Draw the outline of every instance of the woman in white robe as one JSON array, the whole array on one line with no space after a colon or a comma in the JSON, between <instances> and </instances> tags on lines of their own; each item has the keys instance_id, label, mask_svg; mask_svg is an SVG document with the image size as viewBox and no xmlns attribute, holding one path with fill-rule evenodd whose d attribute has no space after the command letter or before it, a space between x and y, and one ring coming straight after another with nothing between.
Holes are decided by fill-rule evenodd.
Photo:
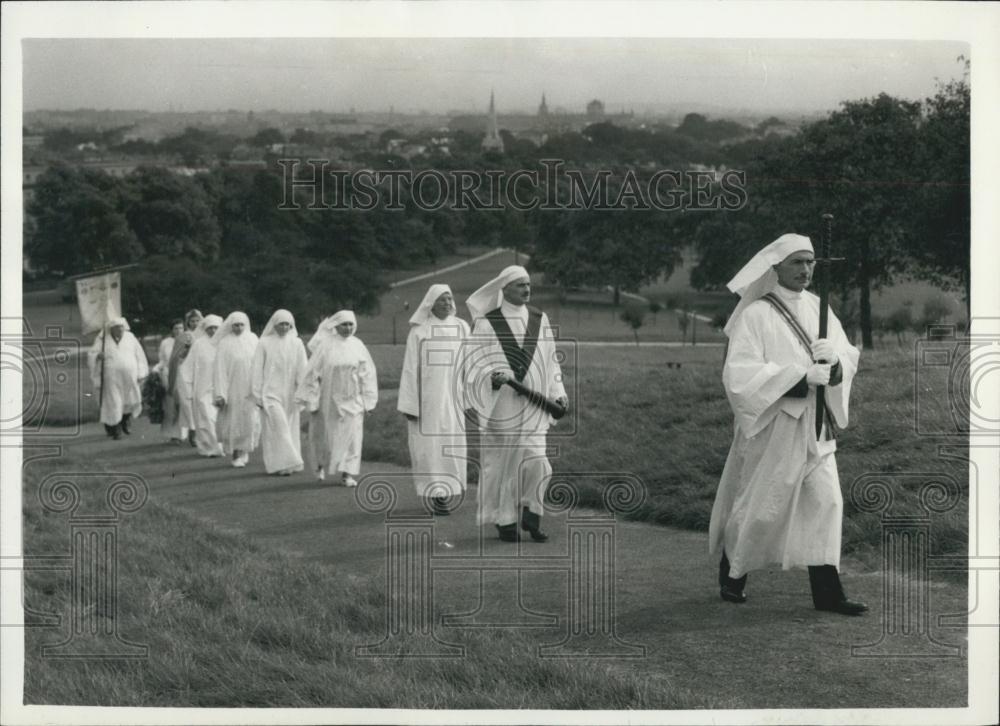
<instances>
[{"instance_id":1,"label":"woman in white robe","mask_svg":"<svg viewBox=\"0 0 1000 726\"><path fill-rule=\"evenodd\" d=\"M104 329L97 336L88 354L88 362L93 386L100 400L100 421L104 424L107 434L115 439L119 439L121 433L130 434L130 420L142 412L142 399L140 382L147 377L149 370L147 358L141 344L130 331L125 318L119 317L110 319Z\"/></svg>"},{"instance_id":2,"label":"woman in white robe","mask_svg":"<svg viewBox=\"0 0 1000 726\"><path fill-rule=\"evenodd\" d=\"M216 349L212 342L213 337L222 323L222 317L210 313L201 322L190 349L179 369L179 376L191 381L192 401L192 428L193 438L199 454L208 457L217 457L223 454L216 432L216 425L218 410L214 404L214 368Z\"/></svg>"},{"instance_id":3,"label":"woman in white robe","mask_svg":"<svg viewBox=\"0 0 1000 726\"><path fill-rule=\"evenodd\" d=\"M409 449L415 489L418 496L429 498L434 513L449 514L449 499L461 497L466 487L466 456L464 375L461 364L464 357L463 347L469 335L469 325L455 315L455 306L451 290L446 284L435 284L430 287L419 307L411 318L400 383L397 408L407 419Z\"/></svg>"},{"instance_id":4,"label":"woman in white robe","mask_svg":"<svg viewBox=\"0 0 1000 726\"><path fill-rule=\"evenodd\" d=\"M293 315L288 310L279 310L274 313L264 329L254 355L252 367L252 397L260 410L261 422L261 446L265 470L270 474L288 475L303 469L299 429L300 407L295 400L295 392L304 379L307 362L305 347L298 335Z\"/></svg>"},{"instance_id":5,"label":"woman in white robe","mask_svg":"<svg viewBox=\"0 0 1000 726\"><path fill-rule=\"evenodd\" d=\"M364 414L374 409L378 399L377 376L374 363L366 347L354 334L356 327L354 312L343 310L323 322L308 346L314 353L309 362L304 382L296 396L310 411L310 437L313 450L318 460L317 477L322 480L327 472L339 472L344 486L357 486L354 476L359 474L363 440Z\"/></svg>"},{"instance_id":6,"label":"woman in white robe","mask_svg":"<svg viewBox=\"0 0 1000 726\"><path fill-rule=\"evenodd\" d=\"M232 456L233 466L239 468L245 467L249 460L249 454L258 446L260 431L260 416L251 396L252 368L253 357L258 343L258 337L250 329L250 321L245 313L237 311L228 316L212 340L216 348L216 355L213 378L214 404L220 409L216 425L219 440L225 452Z\"/></svg>"}]
</instances>

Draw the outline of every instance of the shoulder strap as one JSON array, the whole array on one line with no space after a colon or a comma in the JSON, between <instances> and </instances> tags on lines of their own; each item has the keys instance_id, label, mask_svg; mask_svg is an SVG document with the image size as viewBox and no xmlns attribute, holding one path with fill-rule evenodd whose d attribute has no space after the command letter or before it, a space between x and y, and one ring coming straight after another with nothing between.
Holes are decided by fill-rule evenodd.
<instances>
[{"instance_id":1,"label":"shoulder strap","mask_svg":"<svg viewBox=\"0 0 1000 726\"><path fill-rule=\"evenodd\" d=\"M540 327L541 312L533 308L529 308L529 319L523 347L518 345L506 319L498 308L488 312L485 316L492 326L510 367L517 381L521 382L526 377L537 344L537 340Z\"/></svg>"},{"instance_id":2,"label":"shoulder strap","mask_svg":"<svg viewBox=\"0 0 1000 726\"><path fill-rule=\"evenodd\" d=\"M761 297L775 308L790 327L797 338L811 356L811 339L794 314L775 293L768 293ZM826 424L827 440L836 438L836 426L828 406L823 409Z\"/></svg>"},{"instance_id":3,"label":"shoulder strap","mask_svg":"<svg viewBox=\"0 0 1000 726\"><path fill-rule=\"evenodd\" d=\"M771 304L789 326L796 337L799 341L811 355L811 338L793 313L778 296L770 292L760 298Z\"/></svg>"}]
</instances>

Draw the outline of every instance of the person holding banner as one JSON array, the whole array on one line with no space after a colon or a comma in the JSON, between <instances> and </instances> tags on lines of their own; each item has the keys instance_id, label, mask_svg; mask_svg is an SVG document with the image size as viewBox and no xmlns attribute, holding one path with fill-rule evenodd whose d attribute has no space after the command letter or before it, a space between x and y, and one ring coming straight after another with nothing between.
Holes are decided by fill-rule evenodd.
<instances>
[{"instance_id":1,"label":"person holding banner","mask_svg":"<svg viewBox=\"0 0 1000 726\"><path fill-rule=\"evenodd\" d=\"M547 432L555 417L550 410L566 408L568 401L557 356L554 334L545 313L527 305L531 294L530 276L523 266L510 266L470 296L466 302L475 322L469 348L469 398L482 423L482 475L479 493L478 522L495 524L501 541L519 541L518 524L537 542L545 542L549 537L541 530L544 496L553 471L545 453Z\"/></svg>"},{"instance_id":2,"label":"person holding banner","mask_svg":"<svg viewBox=\"0 0 1000 726\"><path fill-rule=\"evenodd\" d=\"M213 383L216 348L212 343L213 337L223 321L219 315L209 314L202 319L198 313L200 323L190 349L179 368L178 379L189 380L192 392L191 409L193 438L199 454L206 457L217 457L223 454L216 432L216 425L218 410L214 404Z\"/></svg>"},{"instance_id":3,"label":"person holding banner","mask_svg":"<svg viewBox=\"0 0 1000 726\"><path fill-rule=\"evenodd\" d=\"M252 363L259 339L250 329L250 321L245 313L236 311L230 314L211 340L216 349L213 379L214 404L219 410L216 426L219 439L224 451L231 456L233 466L239 468L245 467L249 460L249 455L258 446L260 434L260 419L257 408L252 399Z\"/></svg>"},{"instance_id":4,"label":"person holding banner","mask_svg":"<svg viewBox=\"0 0 1000 726\"><path fill-rule=\"evenodd\" d=\"M88 362L93 386L98 393L100 404L100 421L104 424L107 435L118 440L122 433L129 435L131 419L139 415L142 409L141 381L147 377L149 369L145 353L140 343L130 331L126 320L122 317L111 317L104 329L96 338L88 354Z\"/></svg>"},{"instance_id":5,"label":"person holding banner","mask_svg":"<svg viewBox=\"0 0 1000 726\"><path fill-rule=\"evenodd\" d=\"M470 331L467 322L455 316L454 296L447 284L432 284L409 322L411 327L407 341L400 382L397 408L407 419L408 441L414 484L418 496L428 499L432 511L439 515L447 515L466 489L466 456L464 376L461 364L465 345Z\"/></svg>"},{"instance_id":6,"label":"person holding banner","mask_svg":"<svg viewBox=\"0 0 1000 726\"><path fill-rule=\"evenodd\" d=\"M843 501L834 453L836 449L835 426L846 427L851 386L858 367L859 351L850 344L837 318L830 312L828 336L819 338L820 298L804 289L810 284L816 260L810 238L788 233L762 249L727 285L741 297L724 330L729 339L722 380L735 416L734 438L720 481L710 521L710 551L720 557L719 573L720 595L726 602L745 603L747 573L777 563L784 569L807 567L815 609L857 616L868 609L863 603L847 600L839 576ZM817 387L824 387L827 415L816 435Z\"/></svg>"},{"instance_id":7,"label":"person holding banner","mask_svg":"<svg viewBox=\"0 0 1000 726\"><path fill-rule=\"evenodd\" d=\"M261 415L261 447L266 473L286 476L303 469L300 440L299 407L295 400L295 393L305 374L307 359L305 348L296 330L294 317L288 310L277 310L265 327L253 357L252 372L252 395Z\"/></svg>"}]
</instances>

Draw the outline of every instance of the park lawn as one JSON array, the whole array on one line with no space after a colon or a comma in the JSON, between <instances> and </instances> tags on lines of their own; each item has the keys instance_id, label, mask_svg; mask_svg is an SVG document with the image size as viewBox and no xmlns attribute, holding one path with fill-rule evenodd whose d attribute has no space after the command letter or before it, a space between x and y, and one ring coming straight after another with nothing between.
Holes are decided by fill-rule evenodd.
<instances>
[{"instance_id":1,"label":"park lawn","mask_svg":"<svg viewBox=\"0 0 1000 726\"><path fill-rule=\"evenodd\" d=\"M385 635L387 603L381 578L344 576L336 567L307 562L256 545L250 540L152 500L120 522L118 548L130 555L118 561L117 608L100 614L101 619L115 618L118 635L127 641L148 646L148 657L134 660L106 659L65 660L41 656L41 646L58 644L67 636L65 627L44 625L40 614L58 614L64 623L72 622L70 579L65 572L28 570L24 577L25 629L24 703L118 706L435 708L658 709L718 708L730 704L714 697L702 697L672 686L667 678L639 675L606 660L565 660L535 657L536 644L529 635L498 630L471 632L454 638L467 649L464 658L356 658L354 648L379 642ZM57 470L95 471L91 461L61 459L57 462L33 464L27 471L23 488L24 554L53 556L69 551L65 516L42 510L36 490L43 477Z\"/></svg>"}]
</instances>

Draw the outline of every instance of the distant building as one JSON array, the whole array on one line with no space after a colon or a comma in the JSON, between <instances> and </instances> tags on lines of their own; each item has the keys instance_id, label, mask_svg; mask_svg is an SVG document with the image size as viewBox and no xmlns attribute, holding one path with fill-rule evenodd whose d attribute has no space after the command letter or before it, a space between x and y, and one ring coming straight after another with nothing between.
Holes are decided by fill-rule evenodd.
<instances>
[{"instance_id":1,"label":"distant building","mask_svg":"<svg viewBox=\"0 0 1000 726\"><path fill-rule=\"evenodd\" d=\"M595 99L587 104L586 109L586 114L589 119L602 119L605 115L605 108L604 103L599 100Z\"/></svg>"},{"instance_id":2,"label":"distant building","mask_svg":"<svg viewBox=\"0 0 1000 726\"><path fill-rule=\"evenodd\" d=\"M538 116L543 119L549 117L549 110L546 101L545 95L543 92L538 112Z\"/></svg>"},{"instance_id":3,"label":"distant building","mask_svg":"<svg viewBox=\"0 0 1000 726\"><path fill-rule=\"evenodd\" d=\"M504 148L503 141L499 134L493 91L491 91L490 103L488 117L486 135L482 142L482 151L495 151L502 154Z\"/></svg>"}]
</instances>

